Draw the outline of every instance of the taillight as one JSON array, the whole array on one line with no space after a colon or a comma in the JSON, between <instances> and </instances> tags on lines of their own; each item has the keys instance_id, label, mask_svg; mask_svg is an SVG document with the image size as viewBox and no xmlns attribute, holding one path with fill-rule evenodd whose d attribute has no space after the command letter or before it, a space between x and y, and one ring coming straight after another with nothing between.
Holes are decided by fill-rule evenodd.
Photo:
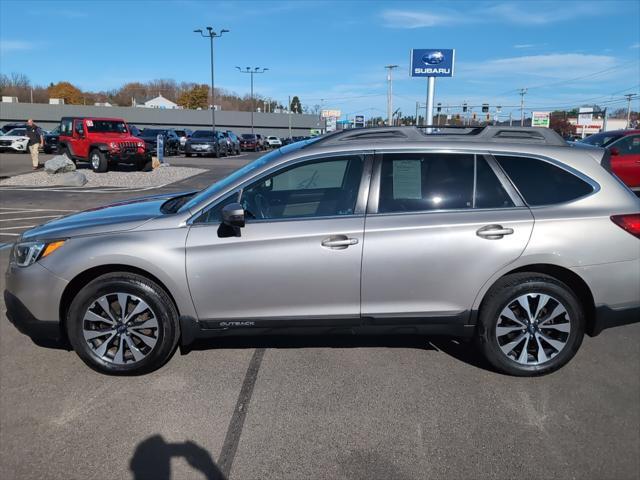
<instances>
[{"instance_id":1,"label":"taillight","mask_svg":"<svg viewBox=\"0 0 640 480\"><path fill-rule=\"evenodd\" d=\"M640 212L635 214L617 215L610 217L612 221L620 227L636 237L640 239Z\"/></svg>"}]
</instances>

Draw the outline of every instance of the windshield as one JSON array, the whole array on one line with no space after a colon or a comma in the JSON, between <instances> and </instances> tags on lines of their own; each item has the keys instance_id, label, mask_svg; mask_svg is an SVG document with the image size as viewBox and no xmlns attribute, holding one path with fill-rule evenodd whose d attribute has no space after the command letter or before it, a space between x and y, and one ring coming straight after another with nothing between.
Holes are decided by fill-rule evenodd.
<instances>
[{"instance_id":1,"label":"windshield","mask_svg":"<svg viewBox=\"0 0 640 480\"><path fill-rule=\"evenodd\" d=\"M26 134L26 130L24 129L12 129L2 135L9 136L25 136Z\"/></svg>"},{"instance_id":2,"label":"windshield","mask_svg":"<svg viewBox=\"0 0 640 480\"><path fill-rule=\"evenodd\" d=\"M156 136L160 134L165 135L167 134L167 132L163 130L149 129L144 129L141 133L141 135L146 136Z\"/></svg>"},{"instance_id":3,"label":"windshield","mask_svg":"<svg viewBox=\"0 0 640 480\"><path fill-rule=\"evenodd\" d=\"M191 138L212 138L213 136L211 131L197 131L192 134Z\"/></svg>"},{"instance_id":4,"label":"windshield","mask_svg":"<svg viewBox=\"0 0 640 480\"><path fill-rule=\"evenodd\" d=\"M603 133L592 135L578 142L599 147L605 147L622 137L625 135L619 134L606 133Z\"/></svg>"},{"instance_id":5,"label":"windshield","mask_svg":"<svg viewBox=\"0 0 640 480\"><path fill-rule=\"evenodd\" d=\"M201 203L223 191L242 177L260 169L268 163L283 155L300 149L311 143L315 142L318 138L292 144L274 150L239 169L205 189L201 191L192 198L179 210L182 212L192 209Z\"/></svg>"},{"instance_id":6,"label":"windshield","mask_svg":"<svg viewBox=\"0 0 640 480\"><path fill-rule=\"evenodd\" d=\"M88 132L93 133L128 133L126 125L124 121L104 120L86 120Z\"/></svg>"}]
</instances>

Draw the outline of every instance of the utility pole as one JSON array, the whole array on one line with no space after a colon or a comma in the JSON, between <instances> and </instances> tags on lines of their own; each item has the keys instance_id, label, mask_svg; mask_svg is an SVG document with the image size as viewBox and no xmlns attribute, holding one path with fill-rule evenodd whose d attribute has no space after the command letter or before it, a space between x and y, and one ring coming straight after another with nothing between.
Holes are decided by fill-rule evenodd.
<instances>
[{"instance_id":1,"label":"utility pole","mask_svg":"<svg viewBox=\"0 0 640 480\"><path fill-rule=\"evenodd\" d=\"M387 125L390 126L392 125L393 100L392 95L393 97L392 86L392 70L399 67L397 65L386 65L384 68L388 69L387 78Z\"/></svg>"},{"instance_id":2,"label":"utility pole","mask_svg":"<svg viewBox=\"0 0 640 480\"><path fill-rule=\"evenodd\" d=\"M627 108L627 115L626 128L628 129L630 128L631 100L637 96L636 94L626 94L625 97L627 100L628 105Z\"/></svg>"},{"instance_id":3,"label":"utility pole","mask_svg":"<svg viewBox=\"0 0 640 480\"><path fill-rule=\"evenodd\" d=\"M210 39L210 50L211 86L212 104L211 108L212 112L212 134L215 140L215 131L216 127L215 114L215 92L214 69L214 38L219 38L225 33L230 31L226 29L221 30L219 34L215 32L211 26L206 27L207 33L204 33L202 29L194 30L194 33L199 33L202 37Z\"/></svg>"},{"instance_id":4,"label":"utility pole","mask_svg":"<svg viewBox=\"0 0 640 480\"><path fill-rule=\"evenodd\" d=\"M287 109L288 113L288 120L289 136L290 140L292 138L292 134L291 109L291 96L289 96L288 99L288 105Z\"/></svg>"},{"instance_id":5,"label":"utility pole","mask_svg":"<svg viewBox=\"0 0 640 480\"><path fill-rule=\"evenodd\" d=\"M418 126L418 116L419 102L416 101L415 118L415 120L414 125Z\"/></svg>"},{"instance_id":6,"label":"utility pole","mask_svg":"<svg viewBox=\"0 0 640 480\"><path fill-rule=\"evenodd\" d=\"M524 96L527 92L527 88L521 88L519 94L520 92L521 100L520 104L521 118L521 122L520 126L523 127L524 125L525 114L524 113Z\"/></svg>"},{"instance_id":7,"label":"utility pole","mask_svg":"<svg viewBox=\"0 0 640 480\"><path fill-rule=\"evenodd\" d=\"M244 70L237 66L235 68L242 73L250 74L251 82L250 81L252 107L251 114L251 133L254 134L254 113L255 109L254 88L254 74L263 73L270 69L261 67L253 67L255 68L248 67ZM290 103L289 106L290 109Z\"/></svg>"}]
</instances>

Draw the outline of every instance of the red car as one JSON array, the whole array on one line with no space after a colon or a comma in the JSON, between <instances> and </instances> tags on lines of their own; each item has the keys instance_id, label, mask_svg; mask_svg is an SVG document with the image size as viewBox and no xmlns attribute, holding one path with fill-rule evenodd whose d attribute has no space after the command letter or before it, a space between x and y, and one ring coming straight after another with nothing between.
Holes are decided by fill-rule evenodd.
<instances>
[{"instance_id":1,"label":"red car","mask_svg":"<svg viewBox=\"0 0 640 480\"><path fill-rule=\"evenodd\" d=\"M139 170L149 170L151 166L151 155L146 150L145 142L131 134L125 121L117 118L70 117L62 117L59 132L58 154L65 154L74 161L88 161L95 172L106 172L110 166L120 163L127 163L136 165Z\"/></svg>"},{"instance_id":2,"label":"red car","mask_svg":"<svg viewBox=\"0 0 640 480\"><path fill-rule=\"evenodd\" d=\"M640 190L640 130L637 129L633 130L620 130L604 132L590 136L580 142L605 148L610 152L611 171L628 186L635 190Z\"/></svg>"}]
</instances>

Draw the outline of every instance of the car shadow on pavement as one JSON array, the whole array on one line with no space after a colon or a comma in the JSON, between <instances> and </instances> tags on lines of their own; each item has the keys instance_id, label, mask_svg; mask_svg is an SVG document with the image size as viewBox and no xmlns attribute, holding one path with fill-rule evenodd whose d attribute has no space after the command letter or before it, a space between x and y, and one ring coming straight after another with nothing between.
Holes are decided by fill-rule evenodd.
<instances>
[{"instance_id":1,"label":"car shadow on pavement","mask_svg":"<svg viewBox=\"0 0 640 480\"><path fill-rule=\"evenodd\" d=\"M191 441L176 443L167 443L161 435L153 435L138 444L129 465L134 480L169 480L173 478L171 472L171 458L184 458L191 467L202 474L208 480L225 480L224 476L206 449Z\"/></svg>"},{"instance_id":2,"label":"car shadow on pavement","mask_svg":"<svg viewBox=\"0 0 640 480\"><path fill-rule=\"evenodd\" d=\"M483 357L472 341L457 338L440 336L402 335L375 336L371 335L321 335L305 336L291 335L273 336L266 335L262 336L249 336L223 337L197 340L190 346L181 350L184 355L192 350L229 349L257 348L276 349L323 348L407 348L427 350L443 353L473 367L493 372L496 371Z\"/></svg>"}]
</instances>

